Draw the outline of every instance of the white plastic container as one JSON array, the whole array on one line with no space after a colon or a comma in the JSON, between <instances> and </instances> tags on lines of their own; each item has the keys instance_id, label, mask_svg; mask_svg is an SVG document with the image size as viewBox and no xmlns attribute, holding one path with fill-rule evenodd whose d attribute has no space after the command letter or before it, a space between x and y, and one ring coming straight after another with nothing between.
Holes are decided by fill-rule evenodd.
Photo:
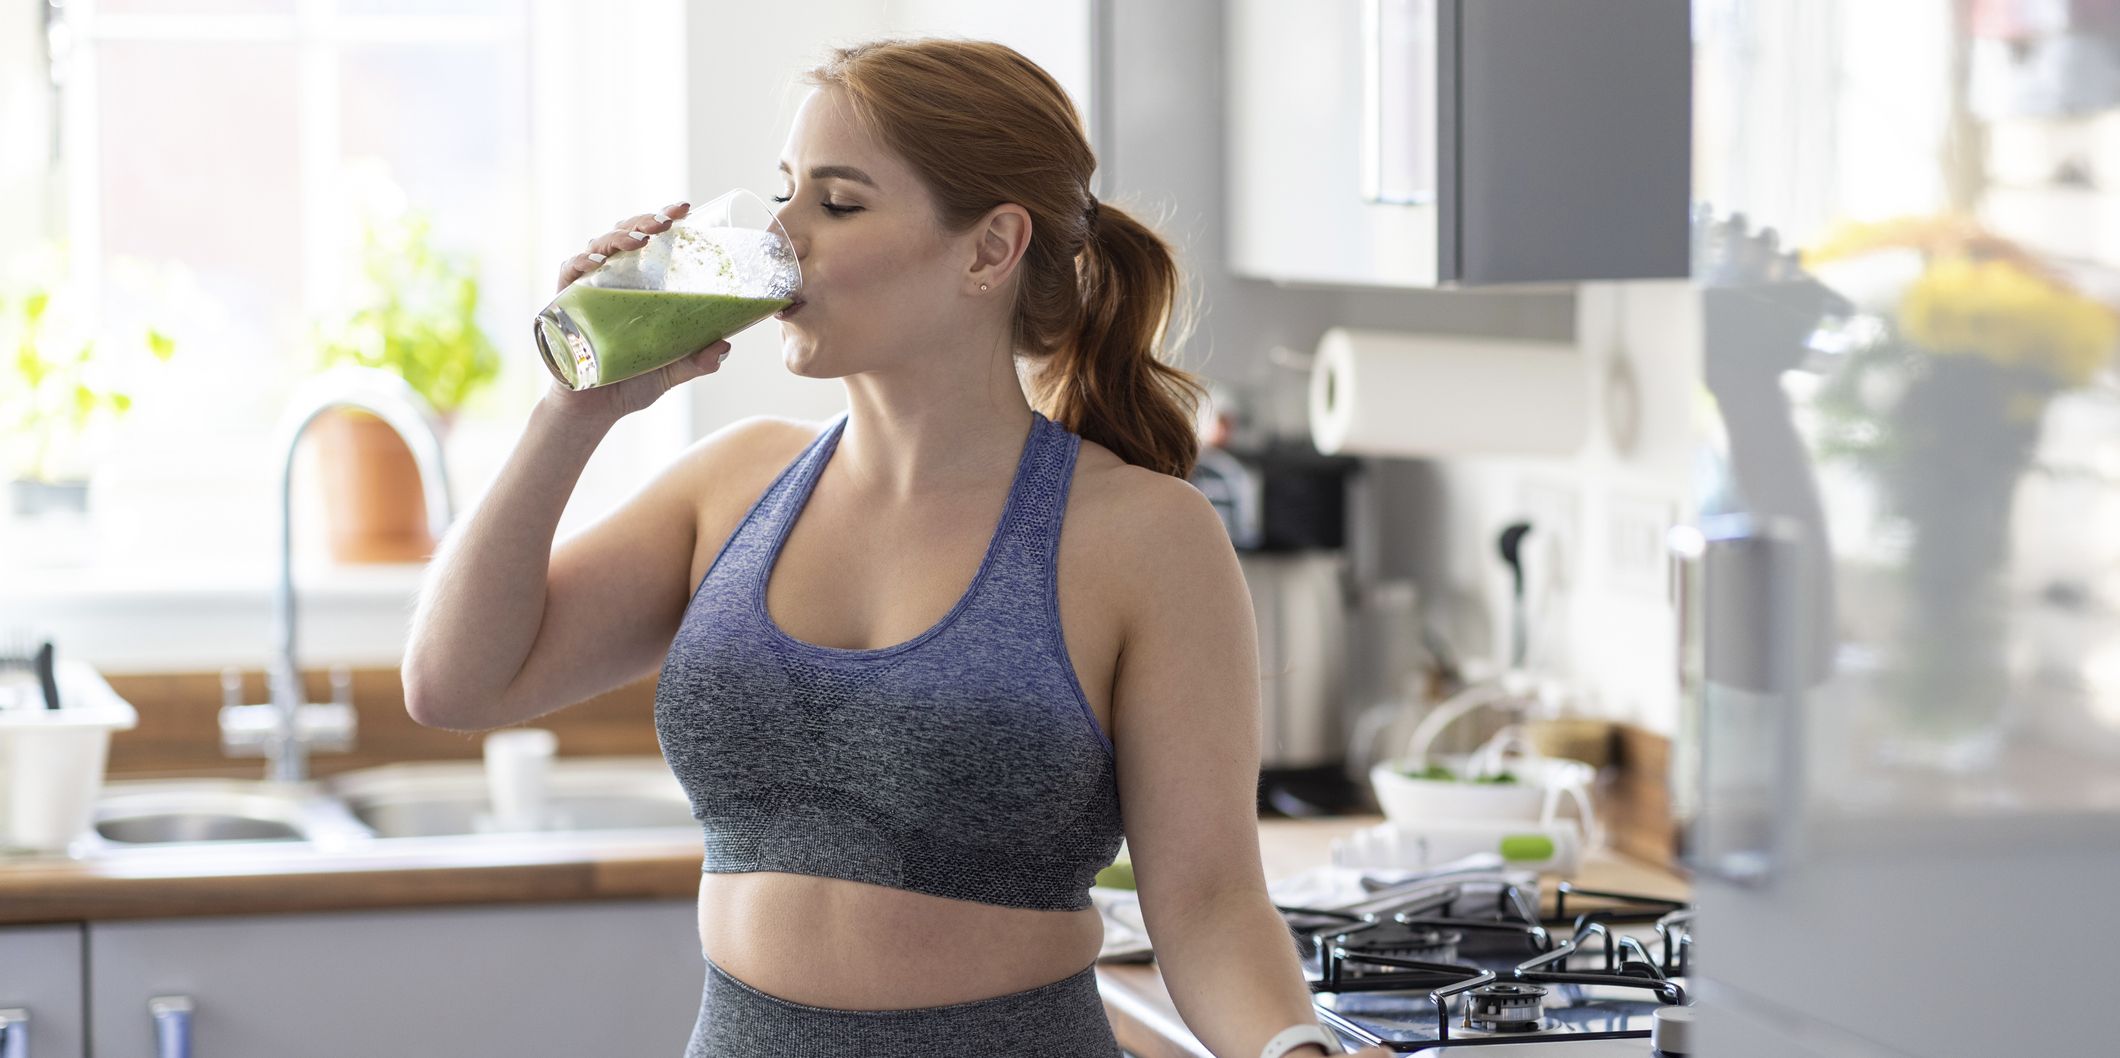
<instances>
[{"instance_id":1,"label":"white plastic container","mask_svg":"<svg viewBox=\"0 0 2120 1058\"><path fill-rule=\"evenodd\" d=\"M1583 837L1576 820L1562 819L1549 822L1441 821L1415 826L1387 822L1362 829L1332 843L1332 861L1336 866L1417 870L1451 863L1479 853L1494 853L1507 867L1538 870L1572 878L1581 865Z\"/></svg>"},{"instance_id":2,"label":"white plastic container","mask_svg":"<svg viewBox=\"0 0 2120 1058\"><path fill-rule=\"evenodd\" d=\"M55 661L54 674L62 709L45 709L40 701L0 710L0 851L62 852L92 827L94 806L102 788L111 732L137 727L137 711L123 699L86 663L62 658Z\"/></svg>"}]
</instances>

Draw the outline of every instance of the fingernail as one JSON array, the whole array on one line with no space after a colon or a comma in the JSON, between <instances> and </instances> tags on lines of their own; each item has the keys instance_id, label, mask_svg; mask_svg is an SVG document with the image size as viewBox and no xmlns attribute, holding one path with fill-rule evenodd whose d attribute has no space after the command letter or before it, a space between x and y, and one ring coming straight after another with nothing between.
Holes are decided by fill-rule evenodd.
<instances>
[{"instance_id":1,"label":"fingernail","mask_svg":"<svg viewBox=\"0 0 2120 1058\"><path fill-rule=\"evenodd\" d=\"M625 234L630 235L643 243L649 239L649 234L636 231L630 231Z\"/></svg>"},{"instance_id":2,"label":"fingernail","mask_svg":"<svg viewBox=\"0 0 2120 1058\"><path fill-rule=\"evenodd\" d=\"M731 350L725 349L718 354L717 362L725 361L730 354Z\"/></svg>"},{"instance_id":3,"label":"fingernail","mask_svg":"<svg viewBox=\"0 0 2120 1058\"><path fill-rule=\"evenodd\" d=\"M688 209L690 205L689 201L684 201L677 204L678 208L683 208Z\"/></svg>"},{"instance_id":4,"label":"fingernail","mask_svg":"<svg viewBox=\"0 0 2120 1058\"><path fill-rule=\"evenodd\" d=\"M658 211L654 216L655 220L662 223L669 223L672 219L668 214Z\"/></svg>"},{"instance_id":5,"label":"fingernail","mask_svg":"<svg viewBox=\"0 0 2120 1058\"><path fill-rule=\"evenodd\" d=\"M585 255L593 262L600 264L606 261L608 257L600 253L592 252Z\"/></svg>"}]
</instances>

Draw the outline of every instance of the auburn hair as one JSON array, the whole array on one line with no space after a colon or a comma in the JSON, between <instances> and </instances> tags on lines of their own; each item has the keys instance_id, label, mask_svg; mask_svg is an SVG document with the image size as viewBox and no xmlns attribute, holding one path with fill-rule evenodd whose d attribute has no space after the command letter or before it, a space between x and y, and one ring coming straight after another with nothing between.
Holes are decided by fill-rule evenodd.
<instances>
[{"instance_id":1,"label":"auburn hair","mask_svg":"<svg viewBox=\"0 0 2120 1058\"><path fill-rule=\"evenodd\" d=\"M1164 361L1165 340L1178 347L1190 336L1197 315L1192 305L1179 306L1182 278L1170 246L1149 227L1119 207L1093 199L1088 184L1096 163L1076 108L1054 77L1020 53L999 43L933 38L875 41L831 49L826 61L802 74L806 84L842 90L862 125L909 163L934 198L944 230L964 232L999 204L1014 203L1031 214L1032 236L1022 262L1011 332L1012 348L1038 366L1029 376L1028 401L1045 416L1134 464L1188 479L1198 456L1197 414L1207 389L1197 377Z\"/></svg>"}]
</instances>

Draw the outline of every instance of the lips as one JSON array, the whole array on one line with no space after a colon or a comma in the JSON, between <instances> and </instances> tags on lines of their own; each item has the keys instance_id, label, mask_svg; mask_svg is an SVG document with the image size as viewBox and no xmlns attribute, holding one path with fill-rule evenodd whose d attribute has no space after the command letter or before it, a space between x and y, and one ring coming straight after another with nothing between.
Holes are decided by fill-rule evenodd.
<instances>
[{"instance_id":1,"label":"lips","mask_svg":"<svg viewBox=\"0 0 2120 1058\"><path fill-rule=\"evenodd\" d=\"M797 301L775 314L775 318L785 320L800 310L807 302L799 299Z\"/></svg>"}]
</instances>

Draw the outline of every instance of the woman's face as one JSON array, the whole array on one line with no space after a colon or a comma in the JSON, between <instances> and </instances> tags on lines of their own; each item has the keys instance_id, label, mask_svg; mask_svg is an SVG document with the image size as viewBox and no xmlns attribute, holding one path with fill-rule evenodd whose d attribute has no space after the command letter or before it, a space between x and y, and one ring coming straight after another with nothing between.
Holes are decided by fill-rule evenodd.
<instances>
[{"instance_id":1,"label":"woman's face","mask_svg":"<svg viewBox=\"0 0 2120 1058\"><path fill-rule=\"evenodd\" d=\"M974 259L976 235L951 236L940 229L932 199L906 164L860 128L840 89L815 89L799 108L780 160L779 219L793 241L803 274L803 304L782 322L784 363L793 373L828 379L907 363L963 340L966 274Z\"/></svg>"}]
</instances>

